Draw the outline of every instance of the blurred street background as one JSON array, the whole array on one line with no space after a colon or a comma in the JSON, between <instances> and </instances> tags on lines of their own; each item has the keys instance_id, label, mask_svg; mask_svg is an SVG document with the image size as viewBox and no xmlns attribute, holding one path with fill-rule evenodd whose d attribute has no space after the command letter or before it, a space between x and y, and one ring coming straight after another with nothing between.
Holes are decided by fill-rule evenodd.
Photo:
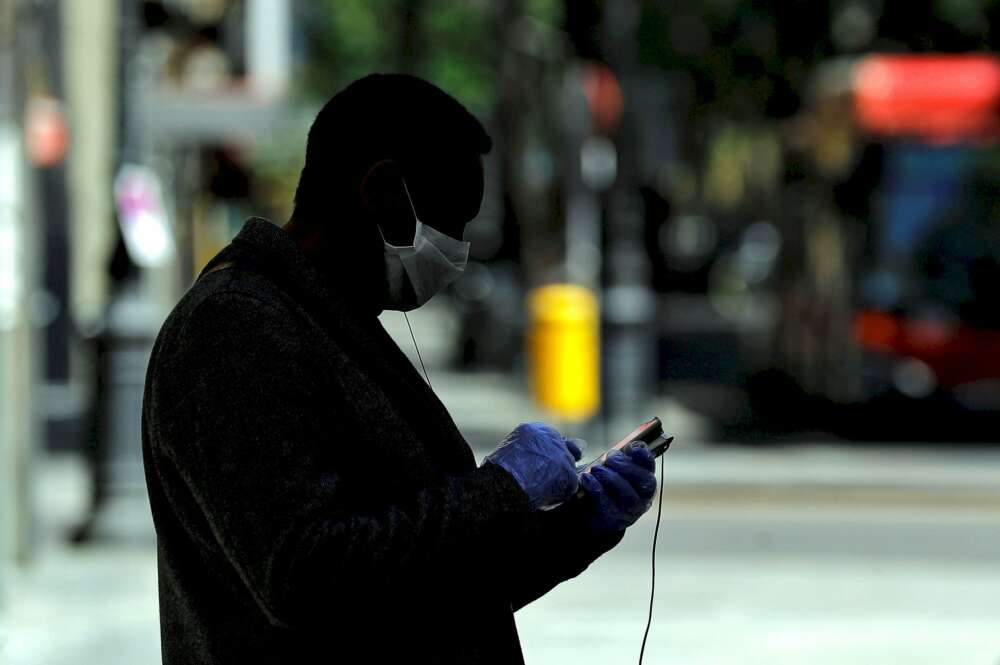
<instances>
[{"instance_id":1,"label":"blurred street background","mask_svg":"<svg viewBox=\"0 0 1000 665\"><path fill-rule=\"evenodd\" d=\"M404 71L423 76L455 95L483 120L493 137L483 212L469 228L471 262L463 278L410 318L433 384L480 459L521 421L546 420L602 450L653 414L677 440L666 456L654 618L645 662L689 664L767 663L1000 664L1000 219L1000 3L992 0L368 0L0 0L0 664L145 665L159 662L155 551L139 453L139 412L146 361L159 325L201 269L251 215L287 221L311 118L341 86L371 71ZM527 663L636 663L648 605L653 513L587 572L516 614ZM402 314L387 312L382 321L406 353L417 360Z\"/></svg>"}]
</instances>

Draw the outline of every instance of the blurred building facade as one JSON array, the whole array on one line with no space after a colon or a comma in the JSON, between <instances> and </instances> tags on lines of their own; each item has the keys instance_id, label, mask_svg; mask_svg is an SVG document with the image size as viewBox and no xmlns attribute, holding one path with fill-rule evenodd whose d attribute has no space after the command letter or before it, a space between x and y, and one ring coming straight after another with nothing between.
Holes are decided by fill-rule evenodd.
<instances>
[{"instance_id":1,"label":"blurred building facade","mask_svg":"<svg viewBox=\"0 0 1000 665\"><path fill-rule=\"evenodd\" d=\"M226 165L226 147L250 140L283 113L292 59L291 3L249 0L245 2L32 1L6 0L0 4L0 150L3 186L0 190L0 370L0 540L3 563L29 560L33 549L32 459L48 450L89 450L94 458L95 480L116 489L127 475L129 491L143 493L138 443L138 409L146 356L159 322L190 282L194 263L210 251L192 240L191 207L197 211L201 183L218 164ZM222 196L233 196L233 177L220 176ZM209 241L218 248L228 241L228 229ZM143 178L122 178L131 165ZM188 251L165 251L178 245Z\"/></svg>"},{"instance_id":2,"label":"blurred building facade","mask_svg":"<svg viewBox=\"0 0 1000 665\"><path fill-rule=\"evenodd\" d=\"M455 94L486 121L496 141L482 214L467 236L473 244L469 270L441 299L456 323L442 361L452 370L523 372L524 294L532 287L566 280L598 293L602 311L604 398L596 423L637 418L645 395L667 391L726 425L754 418L799 427L803 415L831 422L827 406L859 402L864 345L888 329L905 340L912 316L896 306L868 308L895 280L872 269L879 237L913 236L930 213L903 205L908 192L982 157L995 129L950 145L872 131L857 118L857 71L870 54L990 53L1000 46L1000 2L950 3L852 0L698 3L676 0L507 0L453 3L442 0L0 0L0 475L0 530L8 553L30 554L30 459L41 450L100 447L105 425L132 407L100 406L98 343L128 323L140 356L160 320L206 262L252 213L280 221L288 216L310 115L338 87L371 70L402 70L425 76ZM988 344L998 324L982 320L984 281L997 257L961 254L969 243L965 227L939 241L956 251L907 253L907 267L950 294L934 301L931 332L956 331L972 311L975 344ZM922 393L935 366L912 348L878 339L882 382ZM954 185L949 212L993 219L981 189L970 195L972 177ZM960 393L992 413L993 377L974 377L980 389ZM952 271L969 276L975 265L977 292L957 296ZM134 399L139 371L120 384L123 405ZM118 430L127 442L134 419Z\"/></svg>"}]
</instances>

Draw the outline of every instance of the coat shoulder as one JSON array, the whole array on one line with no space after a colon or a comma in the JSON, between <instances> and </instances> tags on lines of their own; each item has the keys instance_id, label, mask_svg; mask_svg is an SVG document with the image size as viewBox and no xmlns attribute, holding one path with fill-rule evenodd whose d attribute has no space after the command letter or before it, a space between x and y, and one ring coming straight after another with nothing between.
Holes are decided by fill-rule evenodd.
<instances>
[{"instance_id":1,"label":"coat shoulder","mask_svg":"<svg viewBox=\"0 0 1000 665\"><path fill-rule=\"evenodd\" d=\"M205 275L194 284L179 302L174 311L178 316L179 321L187 322L195 312L208 302L231 301L238 302L251 309L272 310L279 314L284 315L297 308L296 303L279 288L274 282L255 272L234 268L222 270Z\"/></svg>"},{"instance_id":2,"label":"coat shoulder","mask_svg":"<svg viewBox=\"0 0 1000 665\"><path fill-rule=\"evenodd\" d=\"M284 340L283 347L288 351L299 336L293 334L299 315L298 306L275 285L264 277L248 271L224 270L204 276L190 288L170 313L160 330L155 343L147 374L147 383L151 380L162 386L185 382L194 370L197 359L215 355L217 360L234 355L239 356L246 352L245 344L259 338L261 344L276 337Z\"/></svg>"}]
</instances>

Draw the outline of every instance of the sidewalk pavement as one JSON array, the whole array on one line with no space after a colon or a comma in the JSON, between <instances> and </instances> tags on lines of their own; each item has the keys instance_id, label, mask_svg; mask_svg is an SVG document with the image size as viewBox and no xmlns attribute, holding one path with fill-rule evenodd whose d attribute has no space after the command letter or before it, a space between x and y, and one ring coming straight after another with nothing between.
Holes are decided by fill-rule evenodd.
<instances>
[{"instance_id":1,"label":"sidewalk pavement","mask_svg":"<svg viewBox=\"0 0 1000 665\"><path fill-rule=\"evenodd\" d=\"M82 519L90 494L85 462L79 456L65 454L39 458L34 495L37 520L37 542L31 561L8 569L8 592L0 619L0 662L4 665L149 665L160 662L155 549L150 538L145 544L97 543L78 547L68 544L67 534Z\"/></svg>"},{"instance_id":2,"label":"sidewalk pavement","mask_svg":"<svg viewBox=\"0 0 1000 665\"><path fill-rule=\"evenodd\" d=\"M992 533L1000 500L1000 451L985 447L975 448L835 445L830 443L758 448L705 443L703 422L668 399L650 403L648 412L658 414L678 439L666 458L666 506L671 525L664 552L680 571L710 555L743 556L770 542L776 550L802 557L863 551L894 556L912 545L927 558L935 549L930 541L947 540L938 559L945 568L973 543L990 541L975 551L992 557L1000 544L982 535ZM43 457L37 489L40 545L37 558L11 575L6 616L0 616L0 663L15 665L75 665L79 663L138 665L159 661L155 553L152 547L101 545L75 549L66 544L65 533L79 519L89 491L82 461L75 456ZM515 378L489 374L460 375L437 371L432 377L437 392L481 457L518 422L543 419ZM541 629L530 613L518 622L526 628L526 651L536 650L532 662L547 662L547 654L564 651L566 646ZM634 574L595 574L569 594L589 594L587 587L607 577L608 593L618 593L622 582ZM644 567L647 555L624 547L614 560L628 572ZM859 588L876 578L843 564ZM734 580L744 572L744 563L720 563ZM568 596L559 596L531 611L544 614ZM591 626L599 625L605 613L593 608ZM635 646L618 640L614 649ZM627 607L642 605L631 597Z\"/></svg>"},{"instance_id":3,"label":"sidewalk pavement","mask_svg":"<svg viewBox=\"0 0 1000 665\"><path fill-rule=\"evenodd\" d=\"M786 502L763 505L731 497L715 500L673 496L669 482L660 547L656 614L648 661L732 665L750 660L780 664L863 662L874 653L878 663L995 663L996 594L1000 584L994 564L1000 547L995 528L998 513L946 507L819 506L786 494ZM7 665L151 665L159 661L155 552L151 546L95 545L78 549L65 544L65 530L79 519L88 491L80 459L63 456L41 460L39 485L40 547L36 560L13 571L6 615L0 617L0 663ZM653 525L649 514L614 552L598 561L583 577L566 584L517 615L528 663L574 662L580 665L633 662L647 608L649 549ZM759 466L739 459L754 452L692 445L679 448L667 474L695 483L694 473L746 483ZM822 459L828 454L819 448L805 459Z\"/></svg>"}]
</instances>

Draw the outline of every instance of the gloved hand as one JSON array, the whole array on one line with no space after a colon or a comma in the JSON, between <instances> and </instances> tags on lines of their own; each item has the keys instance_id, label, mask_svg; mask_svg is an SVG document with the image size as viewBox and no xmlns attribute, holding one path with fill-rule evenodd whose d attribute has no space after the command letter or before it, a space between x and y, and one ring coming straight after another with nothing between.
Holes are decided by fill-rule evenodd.
<instances>
[{"instance_id":1,"label":"gloved hand","mask_svg":"<svg viewBox=\"0 0 1000 665\"><path fill-rule=\"evenodd\" d=\"M580 484L574 463L582 457L582 450L575 440L564 438L554 429L542 423L529 423L520 425L506 437L496 450L486 457L485 463L496 464L511 474L528 496L533 509L565 501L575 494Z\"/></svg>"},{"instance_id":2,"label":"gloved hand","mask_svg":"<svg viewBox=\"0 0 1000 665\"><path fill-rule=\"evenodd\" d=\"M652 454L642 442L632 442L619 451L611 452L603 463L593 466L589 473L580 474L580 484L586 496L585 500L590 502L592 510L587 521L589 527L598 531L622 531L636 522L650 507L656 492L655 460Z\"/></svg>"}]
</instances>

